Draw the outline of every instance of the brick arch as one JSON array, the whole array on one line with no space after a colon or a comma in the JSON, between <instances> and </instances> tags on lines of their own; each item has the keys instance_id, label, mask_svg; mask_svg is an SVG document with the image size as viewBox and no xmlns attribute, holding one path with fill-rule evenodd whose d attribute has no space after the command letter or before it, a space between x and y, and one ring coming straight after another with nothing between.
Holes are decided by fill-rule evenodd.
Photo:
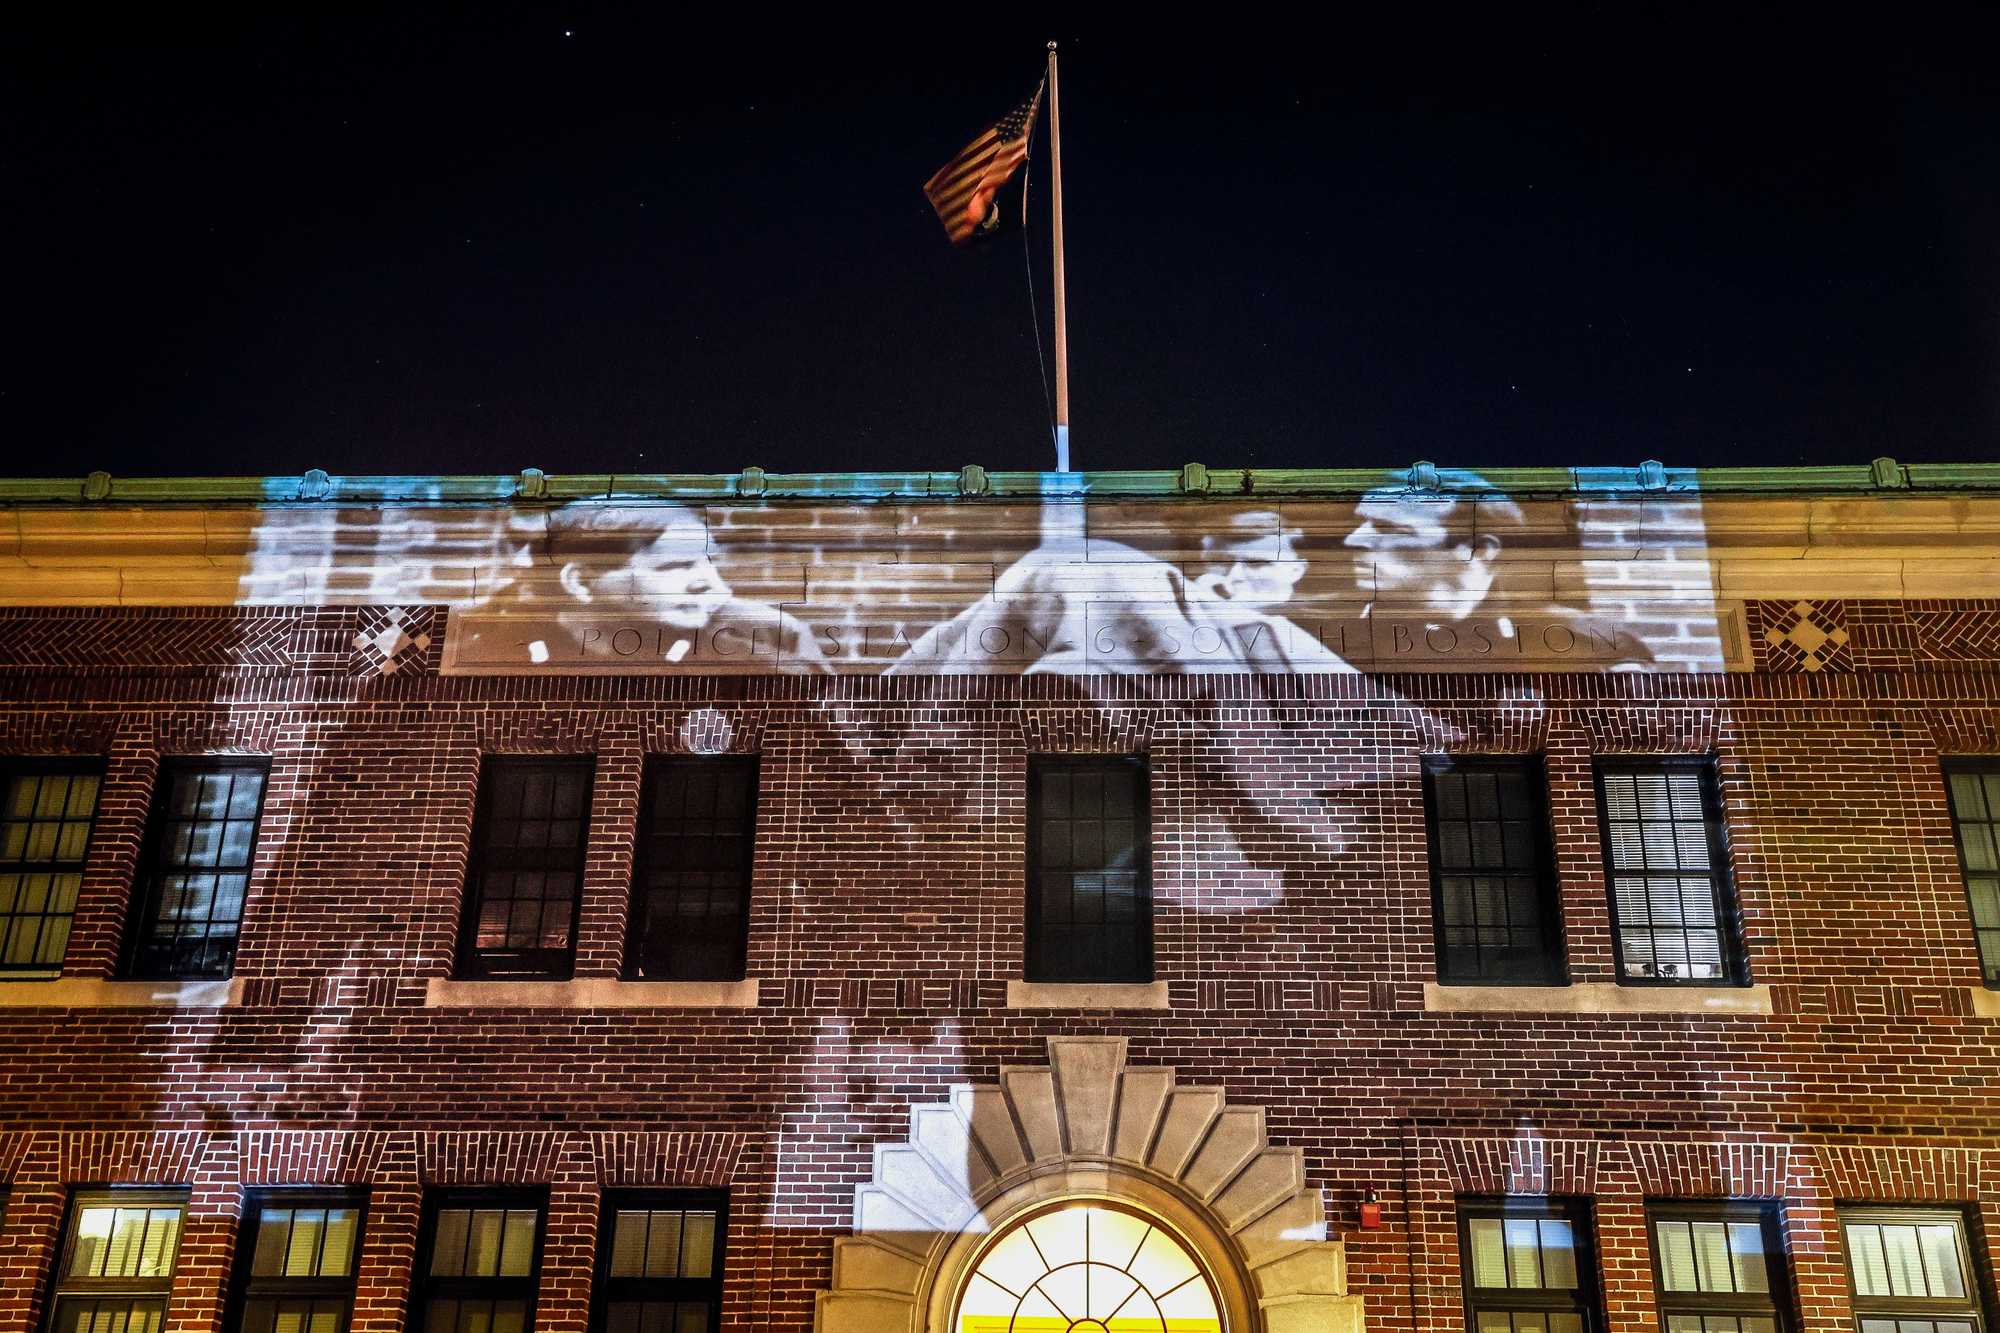
<instances>
[{"instance_id":1,"label":"brick arch","mask_svg":"<svg viewBox=\"0 0 2000 1333\"><path fill-rule=\"evenodd\" d=\"M1445 1168L1456 1193L1486 1195L1528 1194L1595 1195L1601 1146L1596 1141L1547 1139L1531 1134L1499 1139L1447 1140L1442 1144Z\"/></svg>"},{"instance_id":2,"label":"brick arch","mask_svg":"<svg viewBox=\"0 0 2000 1333\"><path fill-rule=\"evenodd\" d=\"M218 752L270 753L274 748L283 715L277 710L239 711L220 708L164 712L155 717L152 727L154 746L162 755L193 755Z\"/></svg>"},{"instance_id":3,"label":"brick arch","mask_svg":"<svg viewBox=\"0 0 2000 1333\"><path fill-rule=\"evenodd\" d=\"M2000 755L2000 709L1969 707L1965 708L1935 708L1922 711L1918 716L1931 735L1936 750L1943 755Z\"/></svg>"},{"instance_id":4,"label":"brick arch","mask_svg":"<svg viewBox=\"0 0 2000 1333\"><path fill-rule=\"evenodd\" d=\"M1107 704L1024 701L1015 714L1025 748L1033 754L1141 754L1150 750L1157 709Z\"/></svg>"},{"instance_id":5,"label":"brick arch","mask_svg":"<svg viewBox=\"0 0 2000 1333\"><path fill-rule=\"evenodd\" d=\"M1414 707L1410 712L1420 751L1426 754L1533 754L1546 749L1550 715L1545 701L1537 697L1492 707L1462 708Z\"/></svg>"},{"instance_id":6,"label":"brick arch","mask_svg":"<svg viewBox=\"0 0 2000 1333\"><path fill-rule=\"evenodd\" d=\"M875 1145L872 1178L856 1188L852 1234L834 1240L833 1285L817 1297L816 1333L938 1333L949 1328L960 1285L986 1236L1063 1197L1120 1200L1187 1224L1218 1280L1240 1279L1223 1297L1229 1333L1253 1333L1276 1327L1360 1333L1361 1299L1346 1294L1343 1246L1328 1239L1322 1193L1306 1183L1303 1152L1269 1143L1264 1108L1229 1104L1223 1089L1181 1086L1172 1067L1129 1067L1123 1037L1050 1037L1048 1064L1002 1067L998 1083L955 1087L949 1102L913 1106L906 1140Z\"/></svg>"},{"instance_id":7,"label":"brick arch","mask_svg":"<svg viewBox=\"0 0 2000 1333\"><path fill-rule=\"evenodd\" d=\"M1588 735L1593 754L1705 754L1717 749L1729 724L1723 709L1708 707L1678 707L1636 706L1627 708L1580 710L1577 715Z\"/></svg>"},{"instance_id":8,"label":"brick arch","mask_svg":"<svg viewBox=\"0 0 2000 1333\"><path fill-rule=\"evenodd\" d=\"M45 709L0 713L0 752L12 755L99 755L107 752L121 728L122 716L114 712L92 713L71 713Z\"/></svg>"}]
</instances>

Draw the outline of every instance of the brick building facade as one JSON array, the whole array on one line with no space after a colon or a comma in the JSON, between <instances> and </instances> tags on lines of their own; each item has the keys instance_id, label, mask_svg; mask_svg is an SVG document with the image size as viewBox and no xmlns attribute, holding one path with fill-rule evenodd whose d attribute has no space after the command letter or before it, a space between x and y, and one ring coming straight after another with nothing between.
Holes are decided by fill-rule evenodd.
<instances>
[{"instance_id":1,"label":"brick building facade","mask_svg":"<svg viewBox=\"0 0 2000 1333\"><path fill-rule=\"evenodd\" d=\"M1281 473L661 479L298 480L225 483L1 483L0 722L18 876L50 896L14 899L0 1006L0 1333L30 1333L117 1299L174 1330L248 1329L257 1300L326 1301L356 1333L425 1328L438 1300L527 1299L537 1330L602 1328L614 1286L613 1217L720 1218L716 1260L683 1258L654 1294L726 1330L983 1329L956 1302L1018 1222L1085 1200L1166 1230L1203 1270L1215 1315L1174 1329L1663 1329L1854 1328L1953 1333L1989 1319L2000 1236L2000 1045L1977 793L2000 748L2000 473L1880 463L1873 470ZM1050 759L1139 760L1141 817L1124 831L1148 958L1043 954L1056 932L1112 929L1049 916ZM740 954L674 962L707 918L640 930L634 905L688 902L634 892L690 834L662 810L668 759L754 758ZM1614 893L1621 835L1649 836L1605 784L1635 762L1642 775L1688 772L1674 891L1717 894L1717 916L1637 919ZM513 1209L534 1239L524 1286L458 1291L437 1257L454 1227ZM574 891L523 887L525 834L496 851L494 825L551 801L537 847L574 847ZM290 1227L352 1225L343 1255L261 1270L256 1237L283 1208ZM495 795L509 760L569 760L580 814L554 796ZM1676 1274L1670 1233L1733 1247L1735 1275ZM683 549L677 592L642 586L636 557L663 529ZM153 1259L115 1249L146 1208L172 1233ZM1524 812L1476 809L1489 773L1514 774ZM85 832L35 842L36 808ZM658 610L661 596L701 600L699 625ZM1100 1328L1081 1308L1024 1328ZM1096 871L1079 832L1062 868Z\"/></svg>"}]
</instances>

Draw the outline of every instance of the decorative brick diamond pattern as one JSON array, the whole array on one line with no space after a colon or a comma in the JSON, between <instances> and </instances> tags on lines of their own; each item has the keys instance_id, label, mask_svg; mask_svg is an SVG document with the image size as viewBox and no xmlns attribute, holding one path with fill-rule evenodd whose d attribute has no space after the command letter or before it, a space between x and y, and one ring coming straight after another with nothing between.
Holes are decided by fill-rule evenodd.
<instances>
[{"instance_id":1,"label":"decorative brick diamond pattern","mask_svg":"<svg viewBox=\"0 0 2000 1333\"><path fill-rule=\"evenodd\" d=\"M1838 599L1815 601L1753 601L1746 603L1746 617L1759 669L1776 673L1847 673L1856 668L1850 647L1845 603Z\"/></svg>"},{"instance_id":2,"label":"decorative brick diamond pattern","mask_svg":"<svg viewBox=\"0 0 2000 1333\"><path fill-rule=\"evenodd\" d=\"M434 637L435 609L430 607L370 607L363 611L353 638L349 672L357 677L386 676L407 670L421 670Z\"/></svg>"}]
</instances>

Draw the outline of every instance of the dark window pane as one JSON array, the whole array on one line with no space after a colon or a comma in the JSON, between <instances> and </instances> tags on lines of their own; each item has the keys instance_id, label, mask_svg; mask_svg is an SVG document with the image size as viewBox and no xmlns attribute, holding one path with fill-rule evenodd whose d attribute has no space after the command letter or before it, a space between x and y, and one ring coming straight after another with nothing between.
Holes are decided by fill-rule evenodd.
<instances>
[{"instance_id":1,"label":"dark window pane","mask_svg":"<svg viewBox=\"0 0 2000 1333\"><path fill-rule=\"evenodd\" d=\"M150 977L225 977L232 971L265 782L265 769L260 761L189 761L170 761L162 766L155 818L139 877L141 917L135 926L129 966L135 975Z\"/></svg>"},{"instance_id":2,"label":"dark window pane","mask_svg":"<svg viewBox=\"0 0 2000 1333\"><path fill-rule=\"evenodd\" d=\"M631 975L645 979L732 980L742 976L753 851L757 765L755 758L731 756L656 760L647 769L636 858L628 956Z\"/></svg>"},{"instance_id":3,"label":"dark window pane","mask_svg":"<svg viewBox=\"0 0 2000 1333\"><path fill-rule=\"evenodd\" d=\"M459 971L466 976L568 976L571 966L577 892L585 853L592 760L586 759L487 758L482 766L480 798L468 884Z\"/></svg>"},{"instance_id":4,"label":"dark window pane","mask_svg":"<svg viewBox=\"0 0 2000 1333\"><path fill-rule=\"evenodd\" d=\"M1123 757L1031 758L1029 769L1030 871L1027 973L1033 980L1124 982L1150 980L1152 964L1147 770L1142 759Z\"/></svg>"},{"instance_id":5,"label":"dark window pane","mask_svg":"<svg viewBox=\"0 0 2000 1333\"><path fill-rule=\"evenodd\" d=\"M21 761L0 769L0 974L51 975L61 970L102 780L93 767Z\"/></svg>"},{"instance_id":6,"label":"dark window pane","mask_svg":"<svg viewBox=\"0 0 2000 1333\"><path fill-rule=\"evenodd\" d=\"M600 1246L593 1333L708 1333L721 1295L722 1261L722 1208L712 1197L614 1192L606 1198L602 1234L609 1233L610 1245Z\"/></svg>"},{"instance_id":7,"label":"dark window pane","mask_svg":"<svg viewBox=\"0 0 2000 1333\"><path fill-rule=\"evenodd\" d=\"M1431 856L1440 979L1459 982L1534 982L1558 980L1561 971L1554 947L1555 909L1539 766L1531 759L1427 760L1425 776L1431 823Z\"/></svg>"}]
</instances>

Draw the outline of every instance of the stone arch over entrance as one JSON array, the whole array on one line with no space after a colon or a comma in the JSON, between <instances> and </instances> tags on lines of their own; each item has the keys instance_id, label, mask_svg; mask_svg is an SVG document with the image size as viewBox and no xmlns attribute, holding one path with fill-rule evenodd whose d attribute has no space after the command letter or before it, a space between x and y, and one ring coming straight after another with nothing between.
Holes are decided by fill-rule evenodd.
<instances>
[{"instance_id":1,"label":"stone arch over entrance","mask_svg":"<svg viewBox=\"0 0 2000 1333\"><path fill-rule=\"evenodd\" d=\"M1124 1037L1051 1037L1048 1064L1002 1067L998 1083L955 1087L949 1101L912 1107L908 1138L876 1146L871 1180L856 1188L852 1234L835 1240L832 1287L818 1296L817 1333L955 1333L959 1296L990 1242L1019 1223L1064 1202L1096 1202L1144 1217L1170 1231L1209 1274L1225 1333L1361 1333L1361 1300L1346 1294L1344 1246L1328 1239L1322 1195L1305 1184L1302 1151L1269 1144L1263 1107L1229 1104L1222 1089L1180 1086L1171 1067L1128 1067Z\"/></svg>"}]
</instances>

